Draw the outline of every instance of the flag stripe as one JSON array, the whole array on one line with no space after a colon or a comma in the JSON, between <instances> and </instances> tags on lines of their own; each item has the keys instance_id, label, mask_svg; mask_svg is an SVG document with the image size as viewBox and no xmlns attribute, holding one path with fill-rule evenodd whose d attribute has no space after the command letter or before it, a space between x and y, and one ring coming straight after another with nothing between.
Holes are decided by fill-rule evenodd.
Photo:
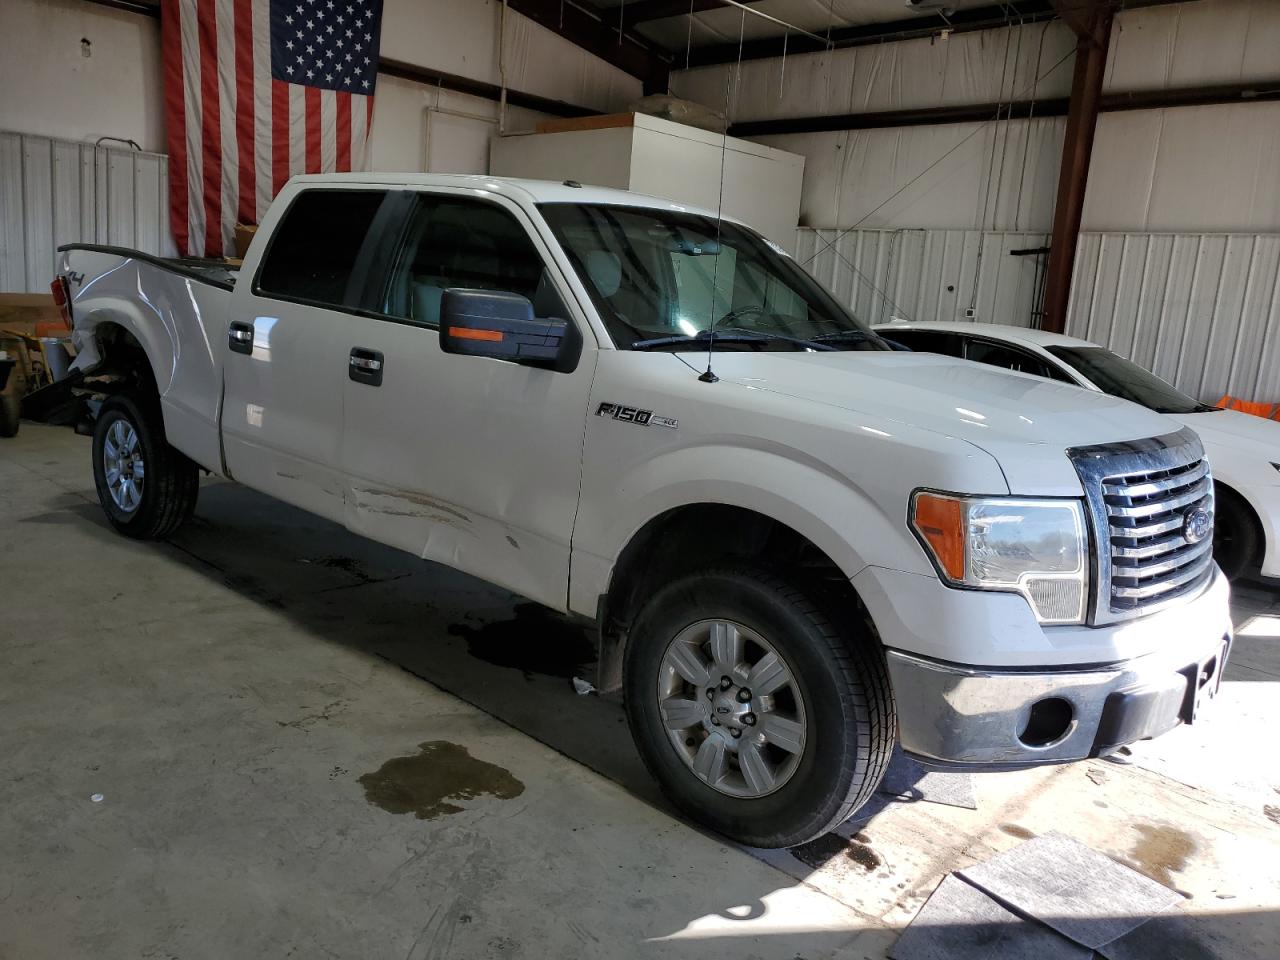
<instances>
[{"instance_id":1,"label":"flag stripe","mask_svg":"<svg viewBox=\"0 0 1280 960\"><path fill-rule=\"evenodd\" d=\"M203 256L205 252L204 151L203 141L204 119L201 95L202 83L202 59L200 55L198 8L199 0L180 0L184 72L184 95L185 113L188 119L186 130L186 150L188 161L188 201L186 215L188 222L189 246L186 252L194 256Z\"/></svg>"},{"instance_id":2,"label":"flag stripe","mask_svg":"<svg viewBox=\"0 0 1280 960\"><path fill-rule=\"evenodd\" d=\"M258 223L264 215L275 192L273 188L274 109L271 64L269 9L267 3L252 3L252 45L253 49L254 141L255 192L253 217L245 222Z\"/></svg>"},{"instance_id":3,"label":"flag stripe","mask_svg":"<svg viewBox=\"0 0 1280 960\"><path fill-rule=\"evenodd\" d=\"M298 84L289 84L289 110L290 126L289 149L289 175L293 176L306 172L305 159L306 155L305 92L306 88Z\"/></svg>"},{"instance_id":4,"label":"flag stripe","mask_svg":"<svg viewBox=\"0 0 1280 960\"><path fill-rule=\"evenodd\" d=\"M184 100L185 89L183 75L182 36L180 13L175 2L171 2L162 18L161 25L164 56L164 99L170 158L169 169L170 224L177 250L184 251L188 249L187 214L188 181L186 139L186 116Z\"/></svg>"},{"instance_id":5,"label":"flag stripe","mask_svg":"<svg viewBox=\"0 0 1280 960\"><path fill-rule=\"evenodd\" d=\"M320 92L320 118L321 154L320 171L334 171L336 167L336 102L337 92L323 88Z\"/></svg>"},{"instance_id":6,"label":"flag stripe","mask_svg":"<svg viewBox=\"0 0 1280 960\"><path fill-rule=\"evenodd\" d=\"M203 177L204 184L203 197L205 219L204 244L206 255L215 256L220 252L222 202L220 97L217 62L216 0L198 0L198 20L199 52L201 64L201 105L204 134L202 139Z\"/></svg>"},{"instance_id":7,"label":"flag stripe","mask_svg":"<svg viewBox=\"0 0 1280 960\"><path fill-rule=\"evenodd\" d=\"M290 95L295 85L271 79L272 117L272 196L282 188L290 175Z\"/></svg>"},{"instance_id":8,"label":"flag stripe","mask_svg":"<svg viewBox=\"0 0 1280 960\"><path fill-rule=\"evenodd\" d=\"M306 147L305 170L307 174L321 173L321 98L322 92L319 87L308 86L304 88L305 116L305 143Z\"/></svg>"},{"instance_id":9,"label":"flag stripe","mask_svg":"<svg viewBox=\"0 0 1280 960\"><path fill-rule=\"evenodd\" d=\"M216 30L217 58L220 67L217 72L220 142L221 201L214 249L217 256L233 251L233 228L238 216L240 185L240 156L237 144L237 74L235 70L222 69L221 65L236 63L237 49L234 18L234 0L214 0L214 18Z\"/></svg>"},{"instance_id":10,"label":"flag stripe","mask_svg":"<svg viewBox=\"0 0 1280 960\"><path fill-rule=\"evenodd\" d=\"M235 136L238 155L238 194L237 217L242 222L249 223L256 222L257 215L256 192L256 131L255 127L256 101L254 88L253 11L253 0L235 0L234 9L235 84Z\"/></svg>"},{"instance_id":11,"label":"flag stripe","mask_svg":"<svg viewBox=\"0 0 1280 960\"><path fill-rule=\"evenodd\" d=\"M340 172L347 172L352 170L351 159L351 95L344 92L336 92L336 109L337 113L335 127L337 142L335 169Z\"/></svg>"}]
</instances>

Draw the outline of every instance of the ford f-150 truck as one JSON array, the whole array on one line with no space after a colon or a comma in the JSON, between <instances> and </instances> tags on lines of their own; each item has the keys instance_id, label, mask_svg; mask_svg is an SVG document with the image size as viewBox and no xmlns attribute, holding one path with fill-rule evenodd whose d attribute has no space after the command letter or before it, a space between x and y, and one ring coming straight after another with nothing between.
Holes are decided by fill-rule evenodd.
<instances>
[{"instance_id":1,"label":"ford f-150 truck","mask_svg":"<svg viewBox=\"0 0 1280 960\"><path fill-rule=\"evenodd\" d=\"M1212 561L1212 478L1198 437L1149 411L1110 396L950 358L892 350L785 254L746 226L671 202L577 185L467 177L364 174L293 178L270 207L241 267L151 257L131 250L65 246L56 283L70 298L83 405L93 411L93 469L102 506L115 529L134 538L166 537L194 510L200 470L240 482L370 538L467 572L599 627L601 690L622 690L635 743L648 767L680 809L729 836L756 846L791 845L820 835L861 807L877 787L895 745L933 765L989 770L1092 758L1190 721L1216 691L1231 642L1227 584Z\"/></svg>"}]
</instances>

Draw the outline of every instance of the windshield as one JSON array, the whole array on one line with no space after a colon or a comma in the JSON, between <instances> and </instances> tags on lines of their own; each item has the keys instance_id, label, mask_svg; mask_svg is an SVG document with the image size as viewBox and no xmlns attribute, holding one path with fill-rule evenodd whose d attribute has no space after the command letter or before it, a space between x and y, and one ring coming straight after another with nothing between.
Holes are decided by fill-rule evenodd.
<instances>
[{"instance_id":1,"label":"windshield","mask_svg":"<svg viewBox=\"0 0 1280 960\"><path fill-rule=\"evenodd\" d=\"M1048 346L1048 351L1066 363L1105 393L1138 403L1160 413L1183 414L1212 411L1216 408L1198 402L1136 364L1101 347L1076 347Z\"/></svg>"},{"instance_id":2,"label":"windshield","mask_svg":"<svg viewBox=\"0 0 1280 960\"><path fill-rule=\"evenodd\" d=\"M820 349L890 349L875 333L855 319L789 258L753 232L733 224L703 216L646 208L611 205L545 204L539 207L572 262L618 348L707 348L708 335L714 326L716 349L797 350Z\"/></svg>"}]
</instances>

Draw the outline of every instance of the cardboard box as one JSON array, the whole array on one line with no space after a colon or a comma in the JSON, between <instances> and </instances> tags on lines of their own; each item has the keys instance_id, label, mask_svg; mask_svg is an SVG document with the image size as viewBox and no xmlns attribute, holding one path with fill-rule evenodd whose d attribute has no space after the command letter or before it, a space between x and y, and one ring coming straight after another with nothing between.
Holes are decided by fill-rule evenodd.
<instances>
[{"instance_id":1,"label":"cardboard box","mask_svg":"<svg viewBox=\"0 0 1280 960\"><path fill-rule=\"evenodd\" d=\"M30 294L2 293L0 297L0 330L9 330L31 336L50 335L37 329L38 325L52 324L65 334L65 327L51 294Z\"/></svg>"},{"instance_id":2,"label":"cardboard box","mask_svg":"<svg viewBox=\"0 0 1280 960\"><path fill-rule=\"evenodd\" d=\"M250 244L258 228L257 225L249 225L237 223L234 229L234 242L236 254L236 259L243 260Z\"/></svg>"}]
</instances>

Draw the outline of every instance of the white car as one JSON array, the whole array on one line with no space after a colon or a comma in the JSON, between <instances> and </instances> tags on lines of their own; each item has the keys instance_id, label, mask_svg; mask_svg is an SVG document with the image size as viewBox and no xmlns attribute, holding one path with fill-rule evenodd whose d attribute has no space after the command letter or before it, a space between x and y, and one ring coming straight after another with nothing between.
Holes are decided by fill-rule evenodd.
<instances>
[{"instance_id":1,"label":"white car","mask_svg":"<svg viewBox=\"0 0 1280 960\"><path fill-rule=\"evenodd\" d=\"M1127 401L937 356L893 351L782 252L748 228L668 201L576 185L439 175L357 174L293 178L270 207L238 271L100 246L63 247L58 280L71 294L80 390L90 414L97 495L112 526L135 539L169 536L195 508L200 467L336 522L371 539L464 571L599 626L598 689L623 689L633 735L644 761L678 805L704 823L753 846L793 845L820 835L868 801L898 740L909 754L964 767L1017 767L1097 756L1191 720L1216 691L1231 641L1227 582L1211 558L1212 483L1196 433ZM1090 532L1124 528L1111 541Z\"/></svg>"},{"instance_id":2,"label":"white car","mask_svg":"<svg viewBox=\"0 0 1280 960\"><path fill-rule=\"evenodd\" d=\"M1259 565L1264 576L1280 578L1280 422L1200 403L1136 364L1098 345L1084 340L1030 328L990 324L900 321L875 327L880 334L911 350L944 354L1077 385L1139 403L1196 430L1211 461L1216 491L1214 554L1219 565L1231 580Z\"/></svg>"}]
</instances>

